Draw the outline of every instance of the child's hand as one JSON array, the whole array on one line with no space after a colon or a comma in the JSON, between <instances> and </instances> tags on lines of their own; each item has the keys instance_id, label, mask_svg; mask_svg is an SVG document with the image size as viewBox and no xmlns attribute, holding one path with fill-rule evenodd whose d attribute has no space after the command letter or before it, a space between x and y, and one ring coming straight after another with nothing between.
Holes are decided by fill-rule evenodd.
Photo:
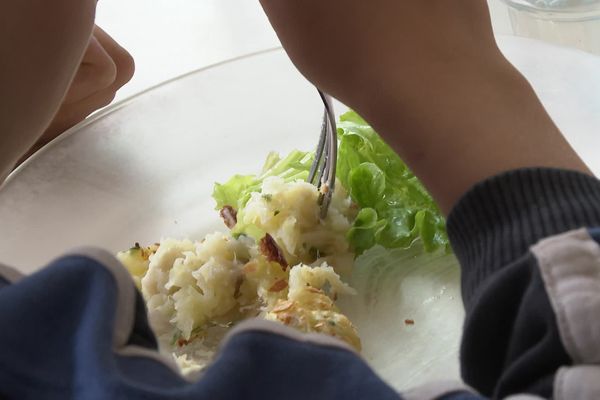
<instances>
[{"instance_id":1,"label":"child's hand","mask_svg":"<svg viewBox=\"0 0 600 400\"><path fill-rule=\"evenodd\" d=\"M130 54L117 43L105 32L100 28L96 26L76 75L63 101L59 110L49 126L31 150L26 154L25 158L69 128L86 118L91 113L111 103L118 89L120 88L132 78L134 71L134 61Z\"/></svg>"}]
</instances>

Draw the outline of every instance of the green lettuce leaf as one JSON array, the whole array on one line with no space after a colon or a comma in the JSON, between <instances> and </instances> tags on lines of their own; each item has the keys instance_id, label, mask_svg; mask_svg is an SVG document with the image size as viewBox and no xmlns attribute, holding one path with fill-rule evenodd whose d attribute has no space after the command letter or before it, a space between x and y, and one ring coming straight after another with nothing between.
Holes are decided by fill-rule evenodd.
<instances>
[{"instance_id":1,"label":"green lettuce leaf","mask_svg":"<svg viewBox=\"0 0 600 400\"><path fill-rule=\"evenodd\" d=\"M358 205L360 210L348 234L349 240L358 256L375 245L380 245L387 249L408 248L416 241L422 242L422 247L429 252L441 248L448 249L448 241L443 217L429 194L400 158L357 113L350 111L340 117L338 128L339 149L337 178L348 191L353 201ZM276 153L270 153L259 175L236 175L224 184L215 184L213 195L217 210L229 205L238 211L238 221L242 220L243 210L253 192L260 192L264 179L271 176L280 176L287 182L307 179L314 156L312 152L294 151L283 159ZM234 230L234 235L244 234L257 238L264 233L251 226L245 226L239 223Z\"/></svg>"},{"instance_id":2,"label":"green lettuce leaf","mask_svg":"<svg viewBox=\"0 0 600 400\"><path fill-rule=\"evenodd\" d=\"M369 210L366 214L359 214L349 234L349 239L358 255L377 244L387 248L406 248L420 238L426 251L449 247L445 226L445 220L430 195L401 159L357 113L351 111L341 116L338 126L339 150L337 177L363 212Z\"/></svg>"},{"instance_id":3,"label":"green lettuce leaf","mask_svg":"<svg viewBox=\"0 0 600 400\"><path fill-rule=\"evenodd\" d=\"M307 180L314 155L313 153L295 150L286 157L282 159L278 153L272 152L269 154L260 174L258 175L236 175L231 178L224 184L216 183L213 192L213 197L216 202L216 209L219 210L226 206L230 206L239 211L245 206L253 192L260 192L263 181L268 177L273 176L283 177L286 182L291 182L297 180Z\"/></svg>"},{"instance_id":4,"label":"green lettuce leaf","mask_svg":"<svg viewBox=\"0 0 600 400\"><path fill-rule=\"evenodd\" d=\"M243 207L248 200L249 196L256 184L257 180L256 176L252 175L235 175L224 184L215 183L213 193L213 197L217 204L216 208L221 209L225 206L230 206L236 209Z\"/></svg>"},{"instance_id":5,"label":"green lettuce leaf","mask_svg":"<svg viewBox=\"0 0 600 400\"><path fill-rule=\"evenodd\" d=\"M377 243L376 239L387 224L386 220L379 219L376 211L371 208L362 208L359 212L348 235L349 241L354 244L360 244L363 249L368 249L372 247Z\"/></svg>"}]
</instances>

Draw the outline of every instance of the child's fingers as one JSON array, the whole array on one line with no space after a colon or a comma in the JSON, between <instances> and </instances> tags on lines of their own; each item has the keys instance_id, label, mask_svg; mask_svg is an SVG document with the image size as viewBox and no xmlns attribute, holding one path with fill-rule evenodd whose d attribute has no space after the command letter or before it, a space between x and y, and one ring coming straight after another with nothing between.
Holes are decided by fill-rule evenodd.
<instances>
[{"instance_id":1,"label":"child's fingers","mask_svg":"<svg viewBox=\"0 0 600 400\"><path fill-rule=\"evenodd\" d=\"M95 111L111 103L118 89L131 79L134 71L134 61L127 51L117 44L111 37L98 27L96 26L79 69L66 97L50 127L46 131L42 141L48 141L62 132L81 121Z\"/></svg>"},{"instance_id":2,"label":"child's fingers","mask_svg":"<svg viewBox=\"0 0 600 400\"><path fill-rule=\"evenodd\" d=\"M89 43L80 66L65 98L62 104L72 104L90 96L95 93L112 85L116 78L117 74L117 67L112 58L97 39L96 37L92 36Z\"/></svg>"},{"instance_id":3,"label":"child's fingers","mask_svg":"<svg viewBox=\"0 0 600 400\"><path fill-rule=\"evenodd\" d=\"M79 69L71 85L63 104L73 104L108 89L115 92L132 78L134 71L134 61L130 54L100 28L96 27L88 45Z\"/></svg>"},{"instance_id":4,"label":"child's fingers","mask_svg":"<svg viewBox=\"0 0 600 400\"><path fill-rule=\"evenodd\" d=\"M109 35L103 30L100 27L96 26L94 31L94 35L115 64L117 73L115 78L111 85L111 86L115 91L122 87L125 84L130 81L134 74L135 68L135 63L133 57Z\"/></svg>"},{"instance_id":5,"label":"child's fingers","mask_svg":"<svg viewBox=\"0 0 600 400\"><path fill-rule=\"evenodd\" d=\"M95 111L111 103L119 89L132 78L134 71L134 61L128 52L124 49L99 27L95 27L94 31L75 77L72 82L68 92L53 120L33 148L26 154L25 158L66 130L80 122Z\"/></svg>"}]
</instances>

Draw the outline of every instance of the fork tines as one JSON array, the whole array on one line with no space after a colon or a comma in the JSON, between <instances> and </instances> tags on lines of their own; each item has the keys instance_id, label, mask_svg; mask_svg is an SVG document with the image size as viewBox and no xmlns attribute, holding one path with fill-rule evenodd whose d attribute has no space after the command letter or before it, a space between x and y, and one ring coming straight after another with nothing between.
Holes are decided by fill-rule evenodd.
<instances>
[{"instance_id":1,"label":"fork tines","mask_svg":"<svg viewBox=\"0 0 600 400\"><path fill-rule=\"evenodd\" d=\"M320 210L320 217L325 219L335 187L335 181L337 158L337 130L331 97L320 90L317 90L324 104L324 112L321 132L313 163L309 172L308 182L316 186L320 192L319 200Z\"/></svg>"}]
</instances>

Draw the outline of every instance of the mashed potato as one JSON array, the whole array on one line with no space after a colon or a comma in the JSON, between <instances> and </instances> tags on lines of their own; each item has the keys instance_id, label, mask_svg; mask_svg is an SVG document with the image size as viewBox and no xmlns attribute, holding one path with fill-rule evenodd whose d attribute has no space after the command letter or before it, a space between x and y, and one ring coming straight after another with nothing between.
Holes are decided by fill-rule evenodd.
<instances>
[{"instance_id":1,"label":"mashed potato","mask_svg":"<svg viewBox=\"0 0 600 400\"><path fill-rule=\"evenodd\" d=\"M346 273L351 270L354 257L350 250L346 235L351 226L354 212L351 201L344 189L339 186L334 193L327 217L322 221L319 216L319 208L317 204L319 193L313 185L303 182L285 183L283 179L271 176L264 181L261 193L253 193L249 201L240 216L240 223L253 225L272 235L282 249L286 258L292 265L325 261L334 266L338 272Z\"/></svg>"},{"instance_id":2,"label":"mashed potato","mask_svg":"<svg viewBox=\"0 0 600 400\"><path fill-rule=\"evenodd\" d=\"M254 230L255 239L245 234L219 233L210 234L200 241L166 239L157 244L143 248L138 245L127 251L119 253L118 257L132 275L147 304L150 322L158 337L162 349L172 353L183 372L189 375L198 374L211 360L219 341L233 324L246 318L257 317L282 323L305 332L316 332L336 336L360 351L360 340L354 326L334 305L338 295L353 294L353 290L343 282L337 272L345 273L350 270L354 256L345 237L354 214L352 204L343 189L336 190L327 217L323 220L319 218L318 192L315 187L304 182L287 183L276 177L264 180L261 193L254 193L234 223Z\"/></svg>"}]
</instances>

